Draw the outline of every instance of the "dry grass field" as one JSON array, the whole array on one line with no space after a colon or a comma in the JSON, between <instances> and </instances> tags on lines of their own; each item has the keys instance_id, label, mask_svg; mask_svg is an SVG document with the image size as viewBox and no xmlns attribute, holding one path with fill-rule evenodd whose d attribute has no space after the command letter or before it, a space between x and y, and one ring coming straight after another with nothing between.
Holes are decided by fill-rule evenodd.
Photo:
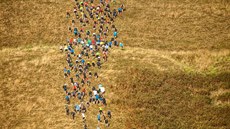
<instances>
[{"instance_id":1,"label":"dry grass field","mask_svg":"<svg viewBox=\"0 0 230 129\"><path fill-rule=\"evenodd\" d=\"M124 3L127 9L122 16L116 19L115 23L119 31L119 39L123 41L125 45L125 50L115 49L112 50L108 63L104 64L101 71L102 77L98 82L103 81L107 87L108 107L112 111L113 117L110 128L115 129L136 129L179 128L186 129L195 128L210 129L214 128L229 129L230 125L230 8L230 0L117 0L117 7L120 3ZM59 45L64 43L67 37L67 26L68 22L65 17L66 10L72 7L73 0L0 0L0 7L0 86L0 128L4 129L45 128L53 128L57 129L70 128L83 128L79 117L75 122L65 115L65 104L62 86L65 82L62 72L65 61L64 55L59 52ZM87 120L90 129L95 129L97 124L96 117L88 115ZM94 114L98 111L91 107L90 113Z\"/></svg>"}]
</instances>

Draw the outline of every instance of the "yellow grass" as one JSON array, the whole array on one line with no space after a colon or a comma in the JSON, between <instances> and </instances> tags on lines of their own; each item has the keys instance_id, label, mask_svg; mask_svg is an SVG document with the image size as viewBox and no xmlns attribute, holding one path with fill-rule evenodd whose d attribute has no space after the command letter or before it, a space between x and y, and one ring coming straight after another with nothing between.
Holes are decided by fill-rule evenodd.
<instances>
[{"instance_id":1,"label":"yellow grass","mask_svg":"<svg viewBox=\"0 0 230 129\"><path fill-rule=\"evenodd\" d=\"M173 0L169 1L163 0L132 0L122 1L118 0L116 6L123 2L128 10L117 19L115 23L119 31L119 40L125 44L125 49L113 48L111 51L108 62L103 65L99 74L100 78L93 85L103 81L107 89L108 107L112 112L111 129L132 129L136 128L140 129L169 128L219 128L228 129L230 126L230 109L229 100L228 95L230 87L230 21L230 4L228 0L205 0L193 1ZM0 55L0 68L1 72L0 77L0 128L83 128L80 115L75 122L65 115L65 104L62 86L67 80L63 79L63 67L65 63L65 56L59 52L59 45L65 43L67 36L67 26L68 22L65 18L65 14L66 10L72 7L73 1L61 0L2 0L0 3ZM93 104L86 116L89 128L96 128L97 123L96 118L97 111L97 106Z\"/></svg>"}]
</instances>

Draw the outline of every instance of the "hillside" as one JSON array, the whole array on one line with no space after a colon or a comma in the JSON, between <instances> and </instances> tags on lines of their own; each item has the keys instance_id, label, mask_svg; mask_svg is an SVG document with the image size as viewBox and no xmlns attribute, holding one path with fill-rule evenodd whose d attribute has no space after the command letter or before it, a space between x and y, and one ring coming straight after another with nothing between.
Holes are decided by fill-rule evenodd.
<instances>
[{"instance_id":1,"label":"hillside","mask_svg":"<svg viewBox=\"0 0 230 129\"><path fill-rule=\"evenodd\" d=\"M102 66L101 74L104 76L97 81L103 81L108 89L107 96L109 97L108 106L112 111L113 117L110 128L117 129L147 128L151 129L156 128L219 128L228 129L230 125L230 32L230 2L227 0L214 0L192 1L173 0L169 1L163 0L133 0L123 1L117 0L117 6L124 2L127 9L115 22L119 31L119 37L125 45L125 50L116 49L112 49L109 59L107 63ZM65 81L63 78L64 55L59 52L59 45L64 43L67 37L67 26L68 22L65 18L66 11L71 6L73 1L58 0L2 0L0 3L1 12L0 13L0 42L1 50L0 65L1 71L0 80L2 87L0 91L0 128L81 128L80 120L73 121L65 115L65 109L64 96L62 86ZM96 128L96 116L88 116L87 121L92 124L88 128ZM92 109L92 113L98 112Z\"/></svg>"}]
</instances>

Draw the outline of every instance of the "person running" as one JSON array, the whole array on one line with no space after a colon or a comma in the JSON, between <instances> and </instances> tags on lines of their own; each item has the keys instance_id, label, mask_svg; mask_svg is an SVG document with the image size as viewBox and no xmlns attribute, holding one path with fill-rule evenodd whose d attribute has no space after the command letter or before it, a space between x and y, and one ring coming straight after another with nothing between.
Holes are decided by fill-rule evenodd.
<instances>
[{"instance_id":1,"label":"person running","mask_svg":"<svg viewBox=\"0 0 230 129\"><path fill-rule=\"evenodd\" d=\"M116 18L117 16L117 12L115 8L113 11L113 17Z\"/></svg>"},{"instance_id":2,"label":"person running","mask_svg":"<svg viewBox=\"0 0 230 129\"><path fill-rule=\"evenodd\" d=\"M67 104L65 107L66 113L66 115L69 115L69 109Z\"/></svg>"},{"instance_id":3,"label":"person running","mask_svg":"<svg viewBox=\"0 0 230 129\"><path fill-rule=\"evenodd\" d=\"M89 71L89 78L92 78L92 73L93 72Z\"/></svg>"},{"instance_id":4,"label":"person running","mask_svg":"<svg viewBox=\"0 0 230 129\"><path fill-rule=\"evenodd\" d=\"M93 60L92 65L94 68L95 66L95 62Z\"/></svg>"},{"instance_id":5,"label":"person running","mask_svg":"<svg viewBox=\"0 0 230 129\"><path fill-rule=\"evenodd\" d=\"M114 46L118 46L116 47L120 46L118 45L118 41L116 40L114 40Z\"/></svg>"},{"instance_id":6,"label":"person running","mask_svg":"<svg viewBox=\"0 0 230 129\"><path fill-rule=\"evenodd\" d=\"M90 86L91 82L87 77L86 81L87 79L87 85Z\"/></svg>"},{"instance_id":7,"label":"person running","mask_svg":"<svg viewBox=\"0 0 230 129\"><path fill-rule=\"evenodd\" d=\"M68 77L67 70L65 66L64 71L64 78Z\"/></svg>"},{"instance_id":8,"label":"person running","mask_svg":"<svg viewBox=\"0 0 230 129\"><path fill-rule=\"evenodd\" d=\"M98 123L99 122L101 122L101 117L99 113L97 116Z\"/></svg>"},{"instance_id":9,"label":"person running","mask_svg":"<svg viewBox=\"0 0 230 129\"><path fill-rule=\"evenodd\" d=\"M101 68L101 64L99 60L97 63L98 68L100 69Z\"/></svg>"},{"instance_id":10,"label":"person running","mask_svg":"<svg viewBox=\"0 0 230 129\"><path fill-rule=\"evenodd\" d=\"M83 125L84 129L88 129L87 125L85 124Z\"/></svg>"},{"instance_id":11,"label":"person running","mask_svg":"<svg viewBox=\"0 0 230 129\"><path fill-rule=\"evenodd\" d=\"M70 14L68 10L66 12L66 18L69 18L70 16Z\"/></svg>"},{"instance_id":12,"label":"person running","mask_svg":"<svg viewBox=\"0 0 230 129\"><path fill-rule=\"evenodd\" d=\"M82 117L84 123L85 120L85 113L82 113Z\"/></svg>"},{"instance_id":13,"label":"person running","mask_svg":"<svg viewBox=\"0 0 230 129\"><path fill-rule=\"evenodd\" d=\"M103 58L106 63L107 60L107 56L103 51Z\"/></svg>"},{"instance_id":14,"label":"person running","mask_svg":"<svg viewBox=\"0 0 230 129\"><path fill-rule=\"evenodd\" d=\"M63 87L64 92L65 91L66 94L67 92L67 84L64 84Z\"/></svg>"},{"instance_id":15,"label":"person running","mask_svg":"<svg viewBox=\"0 0 230 129\"><path fill-rule=\"evenodd\" d=\"M109 109L107 113L108 118L112 119L110 118L112 118L111 111Z\"/></svg>"},{"instance_id":16,"label":"person running","mask_svg":"<svg viewBox=\"0 0 230 129\"><path fill-rule=\"evenodd\" d=\"M64 51L64 47L61 45L59 49L60 49L61 53L62 52Z\"/></svg>"},{"instance_id":17,"label":"person running","mask_svg":"<svg viewBox=\"0 0 230 129\"><path fill-rule=\"evenodd\" d=\"M83 78L81 81L82 86L84 86L85 82Z\"/></svg>"},{"instance_id":18,"label":"person running","mask_svg":"<svg viewBox=\"0 0 230 129\"><path fill-rule=\"evenodd\" d=\"M118 14L121 14L123 12L123 8L121 7L119 7L118 10Z\"/></svg>"},{"instance_id":19,"label":"person running","mask_svg":"<svg viewBox=\"0 0 230 129\"><path fill-rule=\"evenodd\" d=\"M86 52L85 55L88 59L90 58L88 52Z\"/></svg>"},{"instance_id":20,"label":"person running","mask_svg":"<svg viewBox=\"0 0 230 129\"><path fill-rule=\"evenodd\" d=\"M69 77L71 72L69 68L67 71L67 72L68 75Z\"/></svg>"},{"instance_id":21,"label":"person running","mask_svg":"<svg viewBox=\"0 0 230 129\"><path fill-rule=\"evenodd\" d=\"M74 92L75 91L77 90L77 86L75 84L73 87Z\"/></svg>"},{"instance_id":22,"label":"person running","mask_svg":"<svg viewBox=\"0 0 230 129\"><path fill-rule=\"evenodd\" d=\"M102 107L99 107L99 113L102 114L103 114L103 110Z\"/></svg>"},{"instance_id":23,"label":"person running","mask_svg":"<svg viewBox=\"0 0 230 129\"><path fill-rule=\"evenodd\" d=\"M83 105L81 108L81 112L84 113L86 113L86 107Z\"/></svg>"},{"instance_id":24,"label":"person running","mask_svg":"<svg viewBox=\"0 0 230 129\"><path fill-rule=\"evenodd\" d=\"M112 46L112 39L108 44L111 49Z\"/></svg>"},{"instance_id":25,"label":"person running","mask_svg":"<svg viewBox=\"0 0 230 129\"><path fill-rule=\"evenodd\" d=\"M74 85L74 81L73 77L70 77L71 83L73 85Z\"/></svg>"},{"instance_id":26,"label":"person running","mask_svg":"<svg viewBox=\"0 0 230 129\"><path fill-rule=\"evenodd\" d=\"M80 101L82 99L82 95L81 92L79 92L78 91L77 96Z\"/></svg>"},{"instance_id":27,"label":"person running","mask_svg":"<svg viewBox=\"0 0 230 129\"><path fill-rule=\"evenodd\" d=\"M109 127L110 124L109 123L108 119L105 119L105 126L108 127Z\"/></svg>"},{"instance_id":28,"label":"person running","mask_svg":"<svg viewBox=\"0 0 230 129\"><path fill-rule=\"evenodd\" d=\"M79 80L80 76L79 77L79 72L77 70L77 73L75 75L78 80Z\"/></svg>"},{"instance_id":29,"label":"person running","mask_svg":"<svg viewBox=\"0 0 230 129\"><path fill-rule=\"evenodd\" d=\"M70 103L70 99L68 95L67 94L65 98L67 102L68 105Z\"/></svg>"},{"instance_id":30,"label":"person running","mask_svg":"<svg viewBox=\"0 0 230 129\"><path fill-rule=\"evenodd\" d=\"M106 106L107 106L106 100L103 96L102 100L102 104Z\"/></svg>"},{"instance_id":31,"label":"person running","mask_svg":"<svg viewBox=\"0 0 230 129\"><path fill-rule=\"evenodd\" d=\"M97 72L95 72L94 75L95 78L98 78L99 77Z\"/></svg>"},{"instance_id":32,"label":"person running","mask_svg":"<svg viewBox=\"0 0 230 129\"><path fill-rule=\"evenodd\" d=\"M122 50L124 46L123 43L119 42L121 43L119 45Z\"/></svg>"},{"instance_id":33,"label":"person running","mask_svg":"<svg viewBox=\"0 0 230 129\"><path fill-rule=\"evenodd\" d=\"M77 103L75 106L75 111L80 113L81 112L80 107Z\"/></svg>"},{"instance_id":34,"label":"person running","mask_svg":"<svg viewBox=\"0 0 230 129\"><path fill-rule=\"evenodd\" d=\"M90 106L90 102L88 102L86 104L88 108Z\"/></svg>"},{"instance_id":35,"label":"person running","mask_svg":"<svg viewBox=\"0 0 230 129\"><path fill-rule=\"evenodd\" d=\"M99 95L98 92L95 96L96 102L95 100L95 104L99 104L100 100L99 102Z\"/></svg>"},{"instance_id":36,"label":"person running","mask_svg":"<svg viewBox=\"0 0 230 129\"><path fill-rule=\"evenodd\" d=\"M73 91L72 92L72 97L76 98L76 90L75 90Z\"/></svg>"},{"instance_id":37,"label":"person running","mask_svg":"<svg viewBox=\"0 0 230 129\"><path fill-rule=\"evenodd\" d=\"M85 60L83 58L81 61L82 65L86 64L85 63Z\"/></svg>"},{"instance_id":38,"label":"person running","mask_svg":"<svg viewBox=\"0 0 230 129\"><path fill-rule=\"evenodd\" d=\"M74 121L75 117L75 112L71 112L72 118Z\"/></svg>"}]
</instances>

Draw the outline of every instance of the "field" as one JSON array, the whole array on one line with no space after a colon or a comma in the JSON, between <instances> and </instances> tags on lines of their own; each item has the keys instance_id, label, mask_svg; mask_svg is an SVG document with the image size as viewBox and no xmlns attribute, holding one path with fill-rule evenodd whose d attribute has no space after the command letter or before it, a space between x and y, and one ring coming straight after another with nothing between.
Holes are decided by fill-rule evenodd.
<instances>
[{"instance_id":1,"label":"field","mask_svg":"<svg viewBox=\"0 0 230 129\"><path fill-rule=\"evenodd\" d=\"M131 0L125 1L117 0L117 6L124 2L127 9L115 22L119 31L119 39L121 39L125 46L125 50L113 49L108 62L102 67L101 74L104 76L98 81L103 81L108 90L107 95L109 99L108 103L113 115L110 128L117 129L135 129L180 128L184 129L195 128L215 128L230 129L230 19L230 1L226 0ZM0 0L0 68L1 72L0 77L0 128L7 128L11 129L18 128L83 128L79 120L73 121L65 115L65 104L62 86L65 81L63 78L64 55L59 52L59 45L64 43L67 37L67 21L65 17L66 10L72 7L73 0ZM90 123L89 128L96 128L97 123L96 116L87 116L87 122ZM98 112L92 107L91 114Z\"/></svg>"}]
</instances>

